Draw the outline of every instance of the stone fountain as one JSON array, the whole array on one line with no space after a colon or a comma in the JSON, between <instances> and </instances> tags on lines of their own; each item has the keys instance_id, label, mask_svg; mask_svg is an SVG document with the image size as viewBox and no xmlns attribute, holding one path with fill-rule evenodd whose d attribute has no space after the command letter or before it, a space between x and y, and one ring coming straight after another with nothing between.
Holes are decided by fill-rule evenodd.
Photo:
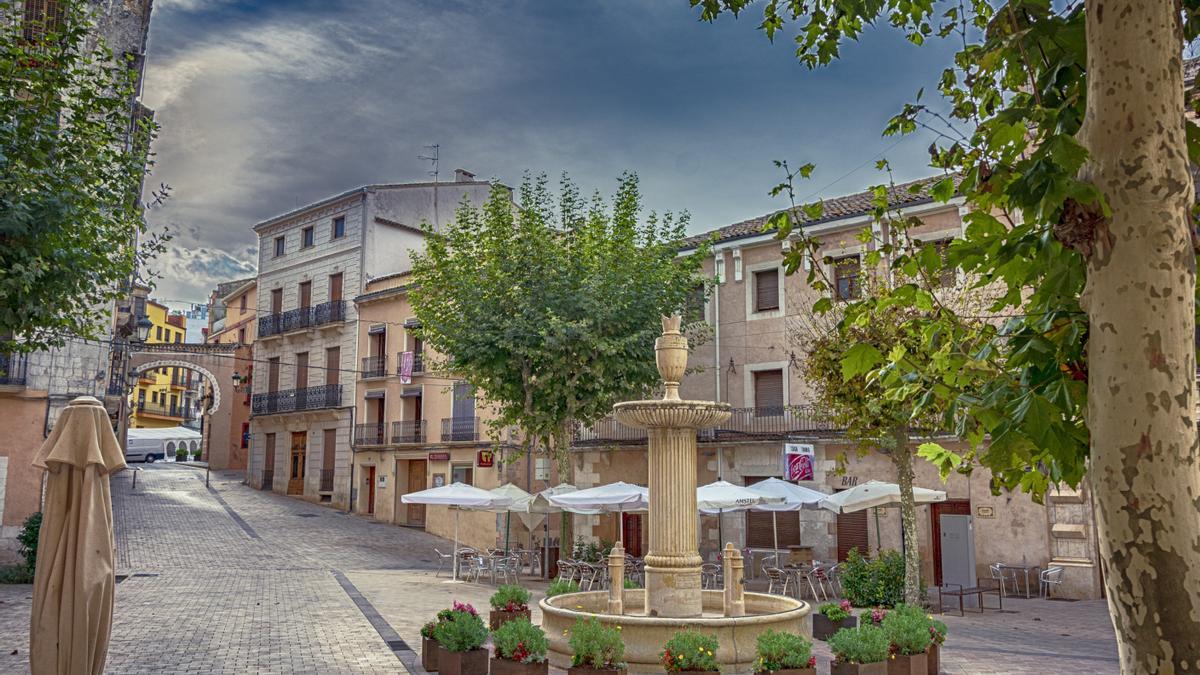
<instances>
[{"instance_id":1,"label":"stone fountain","mask_svg":"<svg viewBox=\"0 0 1200 675\"><path fill-rule=\"evenodd\" d=\"M665 389L663 399L625 402L615 405L613 414L623 425L648 429L649 549L645 557L645 589L624 589L619 581L606 590L566 594L541 600L544 627L551 642L550 663L564 669L571 664L566 634L579 618L595 617L603 623L621 626L630 672L663 672L659 655L667 639L678 630L689 628L713 634L721 644L716 657L725 672L752 672L756 637L768 629L796 632L806 632L807 603L787 597L743 592L743 559L733 544L726 544L723 554L725 589L702 590L697 535L697 431L719 425L730 417L730 406L721 402L680 400L678 389L687 365L688 341L680 332L680 316L663 317L663 335L656 340L656 361ZM623 580L624 552L619 542L609 557L610 579Z\"/></svg>"}]
</instances>

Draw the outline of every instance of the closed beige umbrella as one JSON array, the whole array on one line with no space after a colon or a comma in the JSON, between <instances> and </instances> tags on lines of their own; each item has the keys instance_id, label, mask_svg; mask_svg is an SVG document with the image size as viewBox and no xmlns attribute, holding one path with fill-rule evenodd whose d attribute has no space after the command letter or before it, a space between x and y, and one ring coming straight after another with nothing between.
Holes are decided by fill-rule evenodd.
<instances>
[{"instance_id":1,"label":"closed beige umbrella","mask_svg":"<svg viewBox=\"0 0 1200 675\"><path fill-rule=\"evenodd\" d=\"M103 405L93 397L78 397L62 413L51 434L37 454L34 465L47 471L43 521L39 537L31 617L30 658L32 675L103 673L110 634L114 592L114 537L109 475L127 466Z\"/></svg>"}]
</instances>

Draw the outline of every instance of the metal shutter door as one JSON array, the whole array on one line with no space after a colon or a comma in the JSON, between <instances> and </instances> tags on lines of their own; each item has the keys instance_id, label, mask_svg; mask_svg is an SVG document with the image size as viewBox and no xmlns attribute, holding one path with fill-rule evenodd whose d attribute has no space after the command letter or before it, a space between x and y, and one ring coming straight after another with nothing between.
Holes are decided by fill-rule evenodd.
<instances>
[{"instance_id":1,"label":"metal shutter door","mask_svg":"<svg viewBox=\"0 0 1200 675\"><path fill-rule=\"evenodd\" d=\"M837 543L838 561L846 560L851 549L856 548L864 557L869 556L870 552L868 544L868 523L867 510L844 514L837 514Z\"/></svg>"},{"instance_id":2,"label":"metal shutter door","mask_svg":"<svg viewBox=\"0 0 1200 675\"><path fill-rule=\"evenodd\" d=\"M773 370L769 371L762 371L754 373L754 407L758 409L769 408L781 409L784 405L783 374L782 370Z\"/></svg>"},{"instance_id":3,"label":"metal shutter door","mask_svg":"<svg viewBox=\"0 0 1200 675\"><path fill-rule=\"evenodd\" d=\"M765 311L779 309L778 269L760 271L755 273L755 311Z\"/></svg>"},{"instance_id":4,"label":"metal shutter door","mask_svg":"<svg viewBox=\"0 0 1200 675\"><path fill-rule=\"evenodd\" d=\"M771 512L745 511L746 516L747 546L751 548L762 548L769 549L774 547L774 533ZM801 544L800 533L800 517L798 512L777 512L778 540L780 548ZM768 477L745 477L745 483L748 487Z\"/></svg>"}]
</instances>

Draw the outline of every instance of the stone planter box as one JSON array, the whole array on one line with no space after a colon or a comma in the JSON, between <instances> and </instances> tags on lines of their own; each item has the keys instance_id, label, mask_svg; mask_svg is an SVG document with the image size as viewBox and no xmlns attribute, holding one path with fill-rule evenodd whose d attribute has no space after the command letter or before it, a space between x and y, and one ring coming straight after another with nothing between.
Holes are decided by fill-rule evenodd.
<instances>
[{"instance_id":1,"label":"stone planter box","mask_svg":"<svg viewBox=\"0 0 1200 675\"><path fill-rule=\"evenodd\" d=\"M911 655L905 655L897 654L887 662L887 671L888 675L927 675L928 667L927 662L926 653Z\"/></svg>"},{"instance_id":2,"label":"stone planter box","mask_svg":"<svg viewBox=\"0 0 1200 675\"><path fill-rule=\"evenodd\" d=\"M567 669L568 675L627 675L628 670L622 669L599 669L588 667L571 667Z\"/></svg>"},{"instance_id":3,"label":"stone planter box","mask_svg":"<svg viewBox=\"0 0 1200 675\"><path fill-rule=\"evenodd\" d=\"M927 675L939 675L940 669L940 647L936 644L931 644L926 653L927 669Z\"/></svg>"},{"instance_id":4,"label":"stone planter box","mask_svg":"<svg viewBox=\"0 0 1200 675\"><path fill-rule=\"evenodd\" d=\"M422 636L421 664L423 669L429 672L438 672L438 654L440 647L436 640Z\"/></svg>"},{"instance_id":5,"label":"stone planter box","mask_svg":"<svg viewBox=\"0 0 1200 675\"><path fill-rule=\"evenodd\" d=\"M888 665L886 661L867 664L846 664L835 661L831 663L831 675L886 675L888 672Z\"/></svg>"},{"instance_id":6,"label":"stone planter box","mask_svg":"<svg viewBox=\"0 0 1200 675\"><path fill-rule=\"evenodd\" d=\"M755 675L816 675L816 669L815 668L788 669L784 669L776 671L755 671Z\"/></svg>"},{"instance_id":7,"label":"stone planter box","mask_svg":"<svg viewBox=\"0 0 1200 675\"><path fill-rule=\"evenodd\" d=\"M817 640L825 641L839 630L843 628L855 628L858 624L858 617L852 615L841 621L836 623L831 621L824 615L818 612L813 614L813 622L812 637Z\"/></svg>"},{"instance_id":8,"label":"stone planter box","mask_svg":"<svg viewBox=\"0 0 1200 675\"><path fill-rule=\"evenodd\" d=\"M488 675L489 655L487 649L477 649L464 652L452 652L443 648L439 647L438 654L438 672L442 675Z\"/></svg>"},{"instance_id":9,"label":"stone planter box","mask_svg":"<svg viewBox=\"0 0 1200 675\"><path fill-rule=\"evenodd\" d=\"M539 663L520 663L515 661L493 657L490 661L490 671L491 675L547 675L549 665L547 661Z\"/></svg>"},{"instance_id":10,"label":"stone planter box","mask_svg":"<svg viewBox=\"0 0 1200 675\"><path fill-rule=\"evenodd\" d=\"M520 617L531 619L531 610L527 609L515 611L491 610L489 614L489 629L493 631L497 630L500 626L507 622Z\"/></svg>"}]
</instances>

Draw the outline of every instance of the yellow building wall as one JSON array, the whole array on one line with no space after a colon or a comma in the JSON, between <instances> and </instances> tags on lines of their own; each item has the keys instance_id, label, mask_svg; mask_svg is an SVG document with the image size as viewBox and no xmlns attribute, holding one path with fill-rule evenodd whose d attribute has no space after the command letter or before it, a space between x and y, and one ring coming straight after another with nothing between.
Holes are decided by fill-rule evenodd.
<instances>
[{"instance_id":1,"label":"yellow building wall","mask_svg":"<svg viewBox=\"0 0 1200 675\"><path fill-rule=\"evenodd\" d=\"M183 421L182 417L169 417L165 415L139 414L137 406L139 401L143 400L149 405L161 405L169 408L172 394L176 397L176 404L182 406L184 397L183 393L186 388L182 385L172 385L171 369L148 371L139 375L130 400L131 417L130 428L167 428L179 426ZM169 313L168 308L151 300L146 305L147 316L152 324L146 343L150 344L183 343L185 336L185 328L170 325L167 319ZM180 369L180 375L186 377L184 369Z\"/></svg>"}]
</instances>

